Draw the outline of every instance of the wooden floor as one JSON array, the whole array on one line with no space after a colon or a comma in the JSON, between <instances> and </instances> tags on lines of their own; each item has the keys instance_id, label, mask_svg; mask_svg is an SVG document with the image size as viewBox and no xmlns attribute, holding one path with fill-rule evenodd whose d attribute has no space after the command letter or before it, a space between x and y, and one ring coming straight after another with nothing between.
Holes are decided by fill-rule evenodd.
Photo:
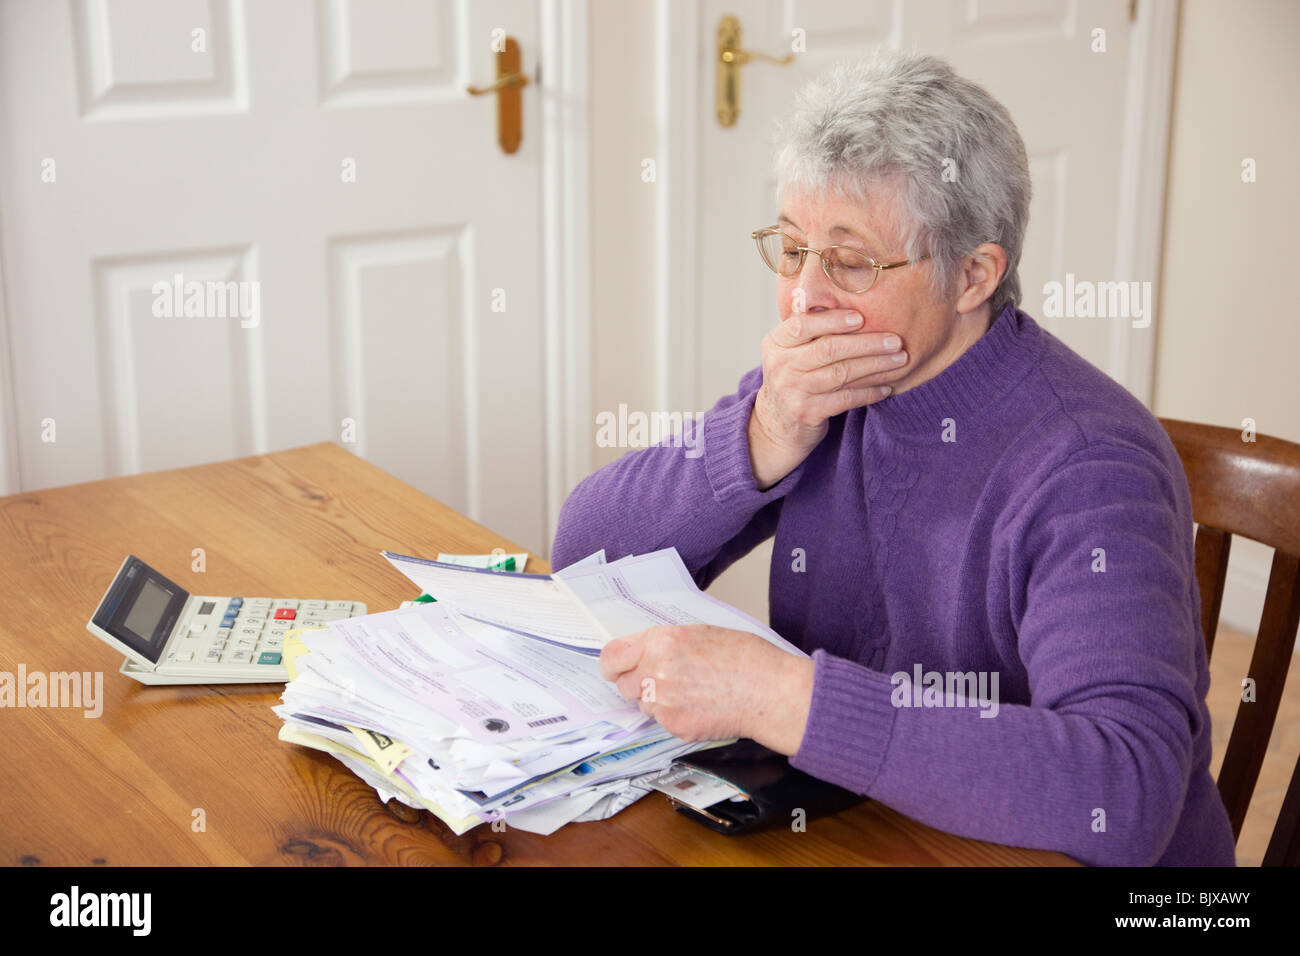
<instances>
[{"instance_id":1,"label":"wooden floor","mask_svg":"<svg viewBox=\"0 0 1300 956\"><path fill-rule=\"evenodd\" d=\"M1237 845L1238 866L1260 866L1300 751L1300 667L1292 661L1278 715L1258 781ZM1242 678L1248 672L1254 636L1222 625L1217 632L1210 668L1211 685L1207 700L1211 717L1213 745L1211 773L1217 778L1240 700Z\"/></svg>"}]
</instances>

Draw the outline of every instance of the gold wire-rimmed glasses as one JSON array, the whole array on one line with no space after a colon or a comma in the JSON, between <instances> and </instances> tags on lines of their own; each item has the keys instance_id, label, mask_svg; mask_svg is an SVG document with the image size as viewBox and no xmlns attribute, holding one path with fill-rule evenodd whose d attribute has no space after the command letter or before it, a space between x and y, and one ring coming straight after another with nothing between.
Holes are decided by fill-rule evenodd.
<instances>
[{"instance_id":1,"label":"gold wire-rimmed glasses","mask_svg":"<svg viewBox=\"0 0 1300 956\"><path fill-rule=\"evenodd\" d=\"M918 262L929 256L882 264L859 250L849 246L833 245L821 250L800 246L794 238L774 226L757 230L752 233L762 260L772 271L784 278L792 278L800 273L808 252L818 256L824 272L837 287L851 294L864 293L871 288L882 271Z\"/></svg>"}]
</instances>

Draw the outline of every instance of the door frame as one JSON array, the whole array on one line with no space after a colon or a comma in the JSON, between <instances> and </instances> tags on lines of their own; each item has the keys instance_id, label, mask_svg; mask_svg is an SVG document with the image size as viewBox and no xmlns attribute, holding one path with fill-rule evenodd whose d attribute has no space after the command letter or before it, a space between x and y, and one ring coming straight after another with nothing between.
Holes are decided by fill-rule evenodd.
<instances>
[{"instance_id":1,"label":"door frame","mask_svg":"<svg viewBox=\"0 0 1300 956\"><path fill-rule=\"evenodd\" d=\"M1136 14L1129 52L1124 119L1124 146L1121 161L1119 207L1116 243L1115 278L1150 278L1159 296L1163 246L1169 150L1180 4L1134 1ZM1157 330L1163 317L1157 298L1152 322L1143 330L1124 328L1128 320L1120 321L1118 330L1131 334L1111 334L1109 374L1122 383L1149 409L1153 404Z\"/></svg>"},{"instance_id":2,"label":"door frame","mask_svg":"<svg viewBox=\"0 0 1300 956\"><path fill-rule=\"evenodd\" d=\"M672 241L673 237L693 234L698 225L699 131L700 52L703 40L698 0L659 0L656 22L657 64L656 116L658 129L663 133L658 149L668 172L656 191L656 267L663 292L656 303L655 338L654 399L656 408L700 412L695 386L697 371L696 341L697 257L693 243ZM674 49L681 51L681 58L674 63L671 54Z\"/></svg>"},{"instance_id":3,"label":"door frame","mask_svg":"<svg viewBox=\"0 0 1300 956\"><path fill-rule=\"evenodd\" d=\"M657 343L655 377L657 407L699 410L701 398L710 406L717 396L696 396L696 252L691 243L670 243L669 237L689 234L698 222L697 176L699 165L700 45L707 39L701 26L698 0L660 0L656 39L660 56L657 98L659 127L663 132L660 149L674 175L666 176L658 191L658 265L664 291L656 306ZM1178 27L1178 5L1172 3L1138 2L1128 54L1124 116L1125 142L1121 162L1115 277L1149 277L1158 288L1163 240L1167 166ZM1156 320L1138 336L1126 327L1111 336L1107 373L1124 385L1149 408L1154 398L1155 337L1160 315L1157 299ZM668 62L669 50L681 51L687 62Z\"/></svg>"},{"instance_id":4,"label":"door frame","mask_svg":"<svg viewBox=\"0 0 1300 956\"><path fill-rule=\"evenodd\" d=\"M545 346L545 499L544 545L547 560L562 504L570 491L590 472L591 378L590 192L589 0L542 0L540 11L539 88L541 153L543 323Z\"/></svg>"}]
</instances>

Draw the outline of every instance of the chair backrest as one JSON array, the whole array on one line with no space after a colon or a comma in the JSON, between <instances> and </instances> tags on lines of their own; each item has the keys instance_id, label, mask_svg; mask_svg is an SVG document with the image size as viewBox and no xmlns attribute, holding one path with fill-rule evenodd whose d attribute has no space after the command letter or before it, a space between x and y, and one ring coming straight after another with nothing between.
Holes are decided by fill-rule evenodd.
<instances>
[{"instance_id":1,"label":"chair backrest","mask_svg":"<svg viewBox=\"0 0 1300 956\"><path fill-rule=\"evenodd\" d=\"M1255 699L1240 702L1217 784L1232 823L1234 838L1239 836L1275 721L1300 622L1300 444L1262 435L1249 442L1239 430L1161 418L1181 458L1191 491L1193 517L1198 526L1195 542L1195 569L1200 593L1202 628L1208 656L1212 652L1222 601L1232 535L1242 535L1275 549L1266 598L1248 675L1255 681ZM1300 861L1300 765L1298 760L1263 865L1297 865Z\"/></svg>"}]
</instances>

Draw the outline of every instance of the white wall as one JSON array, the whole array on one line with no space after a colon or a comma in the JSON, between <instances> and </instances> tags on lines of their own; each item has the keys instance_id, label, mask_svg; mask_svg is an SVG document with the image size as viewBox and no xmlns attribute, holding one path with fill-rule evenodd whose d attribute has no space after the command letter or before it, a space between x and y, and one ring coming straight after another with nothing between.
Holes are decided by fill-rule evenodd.
<instances>
[{"instance_id":1,"label":"white wall","mask_svg":"<svg viewBox=\"0 0 1300 956\"><path fill-rule=\"evenodd\" d=\"M1254 418L1259 431L1300 443L1300 325L1294 293L1297 272L1295 230L1300 219L1300 192L1294 162L1300 150L1295 98L1300 91L1300 5L1292 0L1246 0L1231 4L1208 0L1188 0L1182 6L1174 100L1162 275L1158 297L1158 335L1154 409L1158 415L1238 428L1245 418ZM1253 632L1258 626L1271 551L1239 538L1234 544L1222 620ZM1242 183L1242 160L1255 159L1257 182Z\"/></svg>"}]
</instances>

